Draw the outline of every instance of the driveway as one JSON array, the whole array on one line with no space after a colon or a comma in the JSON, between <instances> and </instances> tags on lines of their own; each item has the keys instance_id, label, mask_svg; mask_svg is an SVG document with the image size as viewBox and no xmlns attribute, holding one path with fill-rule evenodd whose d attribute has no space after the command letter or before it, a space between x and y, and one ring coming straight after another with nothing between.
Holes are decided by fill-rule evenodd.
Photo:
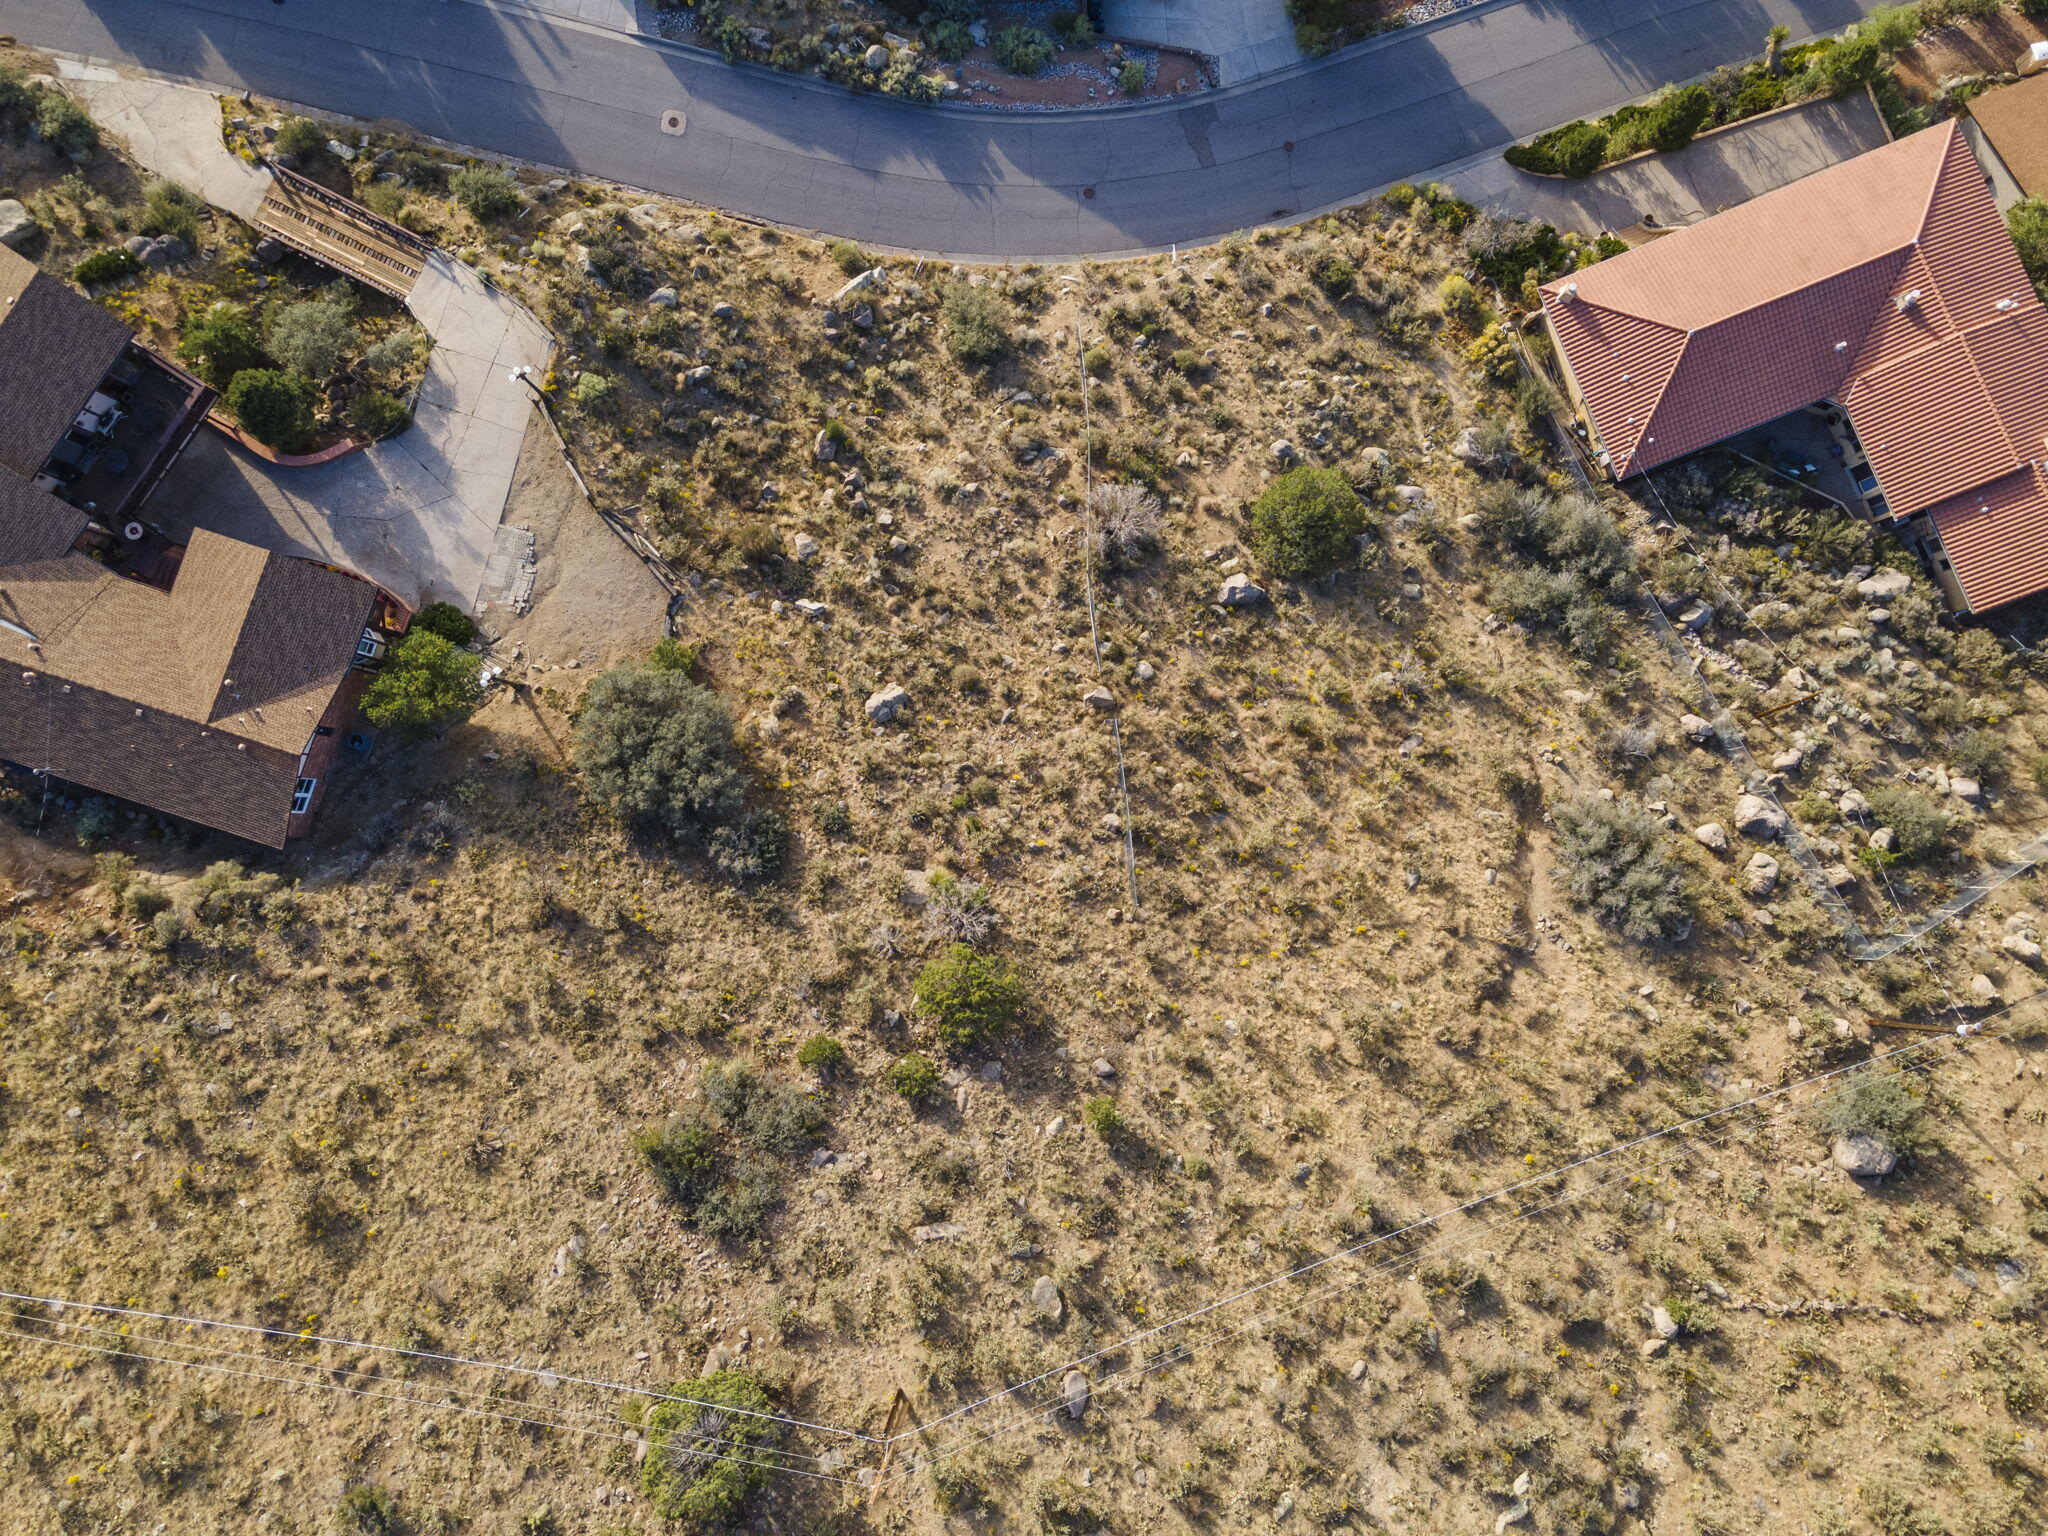
<instances>
[{"instance_id":1,"label":"driveway","mask_svg":"<svg viewBox=\"0 0 2048 1536\"><path fill-rule=\"evenodd\" d=\"M1510 166L1496 153L1440 176L1468 201L1495 212L1589 234L1620 231L1643 221L1674 227L1694 222L1886 144L1890 138L1881 117L1866 93L1800 105L1720 129L1676 153L1640 157L1577 181L1533 175Z\"/></svg>"},{"instance_id":2,"label":"driveway","mask_svg":"<svg viewBox=\"0 0 2048 1536\"><path fill-rule=\"evenodd\" d=\"M584 23L457 0L380 0L272 5L253 0L6 0L6 26L24 42L405 127L450 142L889 248L1003 260L1125 253L1190 243L1352 202L1395 180L1422 178L1520 138L1755 54L1773 23L1802 38L1860 19L1872 0L1499 0L1194 99L1075 111L1018 113L910 104ZM663 112L683 111L685 132L662 132Z\"/></svg>"},{"instance_id":3,"label":"driveway","mask_svg":"<svg viewBox=\"0 0 2048 1536\"><path fill-rule=\"evenodd\" d=\"M1103 31L1106 36L1175 45L1215 57L1219 83L1228 86L1299 63L1302 57L1294 39L1294 25L1287 15L1285 0L1104 0L1102 11Z\"/></svg>"}]
</instances>

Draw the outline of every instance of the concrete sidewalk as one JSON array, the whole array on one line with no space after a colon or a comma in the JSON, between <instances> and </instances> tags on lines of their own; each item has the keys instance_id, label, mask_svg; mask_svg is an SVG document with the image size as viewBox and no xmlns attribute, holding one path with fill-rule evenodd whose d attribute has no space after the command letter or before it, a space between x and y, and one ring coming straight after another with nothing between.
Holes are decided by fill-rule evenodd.
<instances>
[{"instance_id":1,"label":"concrete sidewalk","mask_svg":"<svg viewBox=\"0 0 2048 1536\"><path fill-rule=\"evenodd\" d=\"M1104 0L1102 31L1109 36L1174 45L1213 56L1217 61L1218 83L1227 87L1296 64L1302 59L1283 0Z\"/></svg>"},{"instance_id":2,"label":"concrete sidewalk","mask_svg":"<svg viewBox=\"0 0 2048 1536\"><path fill-rule=\"evenodd\" d=\"M1645 221L1668 227L1690 224L1885 144L1889 138L1881 117L1866 92L1839 99L1810 102L1730 126L1673 153L1643 156L1576 181L1533 175L1510 166L1497 152L1439 174L1467 202L1505 216L1538 221L1585 234L1616 232Z\"/></svg>"},{"instance_id":3,"label":"concrete sidewalk","mask_svg":"<svg viewBox=\"0 0 2048 1536\"><path fill-rule=\"evenodd\" d=\"M253 221L272 180L267 171L228 152L222 136L222 109L217 95L157 80L125 78L108 68L60 58L56 68L68 91L82 103L104 131L127 146L133 158L155 175L176 182L248 223Z\"/></svg>"}]
</instances>

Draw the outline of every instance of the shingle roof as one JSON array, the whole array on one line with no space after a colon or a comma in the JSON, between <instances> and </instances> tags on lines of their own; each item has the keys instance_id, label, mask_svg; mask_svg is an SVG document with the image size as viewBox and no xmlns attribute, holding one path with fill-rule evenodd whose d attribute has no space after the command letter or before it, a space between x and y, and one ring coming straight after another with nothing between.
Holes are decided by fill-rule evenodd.
<instances>
[{"instance_id":1,"label":"shingle roof","mask_svg":"<svg viewBox=\"0 0 2048 1536\"><path fill-rule=\"evenodd\" d=\"M282 846L301 753L349 670L376 591L361 578L206 532L194 532L169 592L115 574L84 554L54 547L63 530L79 531L70 508L0 471L0 521L43 531L34 538L0 530L0 551L19 551L0 565L0 756L109 794L131 799L270 846Z\"/></svg>"},{"instance_id":2,"label":"shingle roof","mask_svg":"<svg viewBox=\"0 0 2048 1536\"><path fill-rule=\"evenodd\" d=\"M2041 75L1983 93L1970 101L1968 111L2023 192L2031 196L2048 196L2048 75Z\"/></svg>"},{"instance_id":3,"label":"shingle roof","mask_svg":"<svg viewBox=\"0 0 2048 1536\"><path fill-rule=\"evenodd\" d=\"M2048 548L1989 537L1958 509L1988 504L2014 517L2038 477L2024 473L2048 444L2048 315L2028 281L1967 140L1953 121L1893 143L1544 287L1546 314L1579 388L1592 424L1619 477L1651 469L1827 397L1843 403L1894 515L1947 508L1945 527L1970 528L1971 560L2031 561L2025 572L1995 579L1979 566L1971 594L2010 590L2001 601L2048 586ZM1999 497L1968 499L1995 481L2006 489Z\"/></svg>"},{"instance_id":4,"label":"shingle roof","mask_svg":"<svg viewBox=\"0 0 2048 1536\"><path fill-rule=\"evenodd\" d=\"M0 246L0 388L0 464L24 476L33 476L131 339L131 332L118 318L9 249Z\"/></svg>"}]
</instances>

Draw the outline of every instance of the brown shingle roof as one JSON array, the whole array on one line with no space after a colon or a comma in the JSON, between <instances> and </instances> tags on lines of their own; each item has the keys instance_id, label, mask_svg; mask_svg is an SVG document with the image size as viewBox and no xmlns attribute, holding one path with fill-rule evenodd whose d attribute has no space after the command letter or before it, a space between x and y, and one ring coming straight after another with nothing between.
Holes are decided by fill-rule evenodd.
<instances>
[{"instance_id":1,"label":"brown shingle roof","mask_svg":"<svg viewBox=\"0 0 2048 1536\"><path fill-rule=\"evenodd\" d=\"M194 533L169 592L118 576L82 553L50 553L56 534L72 524L68 507L0 472L0 519L20 511L49 530L41 542L17 542L27 559L0 565L0 614L13 628L0 625L0 756L103 792L134 800L271 846L282 846L301 753L348 673L376 591L362 579L200 530Z\"/></svg>"},{"instance_id":2,"label":"brown shingle roof","mask_svg":"<svg viewBox=\"0 0 2048 1536\"><path fill-rule=\"evenodd\" d=\"M2048 73L1983 93L1969 102L1967 110L2023 192L2031 196L2048 196Z\"/></svg>"},{"instance_id":3,"label":"brown shingle roof","mask_svg":"<svg viewBox=\"0 0 2048 1536\"><path fill-rule=\"evenodd\" d=\"M0 247L0 464L24 476L34 476L129 341L132 333L118 318L5 247Z\"/></svg>"}]
</instances>

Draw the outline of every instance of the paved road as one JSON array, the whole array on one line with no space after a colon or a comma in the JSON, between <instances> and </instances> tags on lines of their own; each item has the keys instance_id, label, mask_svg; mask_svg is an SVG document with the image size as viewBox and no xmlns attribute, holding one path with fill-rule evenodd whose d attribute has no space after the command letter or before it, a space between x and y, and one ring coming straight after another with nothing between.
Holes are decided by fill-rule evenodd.
<instances>
[{"instance_id":1,"label":"paved road","mask_svg":"<svg viewBox=\"0 0 2048 1536\"><path fill-rule=\"evenodd\" d=\"M23 41L409 127L435 137L881 246L970 257L1038 260L1163 248L1329 207L1756 52L1769 26L1784 22L1797 38L1844 25L1870 8L1869 0L1507 0L1191 101L1081 112L1019 113L912 106L500 4L446 0L3 0L0 23ZM683 135L662 133L659 116L674 107L687 115Z\"/></svg>"}]
</instances>

